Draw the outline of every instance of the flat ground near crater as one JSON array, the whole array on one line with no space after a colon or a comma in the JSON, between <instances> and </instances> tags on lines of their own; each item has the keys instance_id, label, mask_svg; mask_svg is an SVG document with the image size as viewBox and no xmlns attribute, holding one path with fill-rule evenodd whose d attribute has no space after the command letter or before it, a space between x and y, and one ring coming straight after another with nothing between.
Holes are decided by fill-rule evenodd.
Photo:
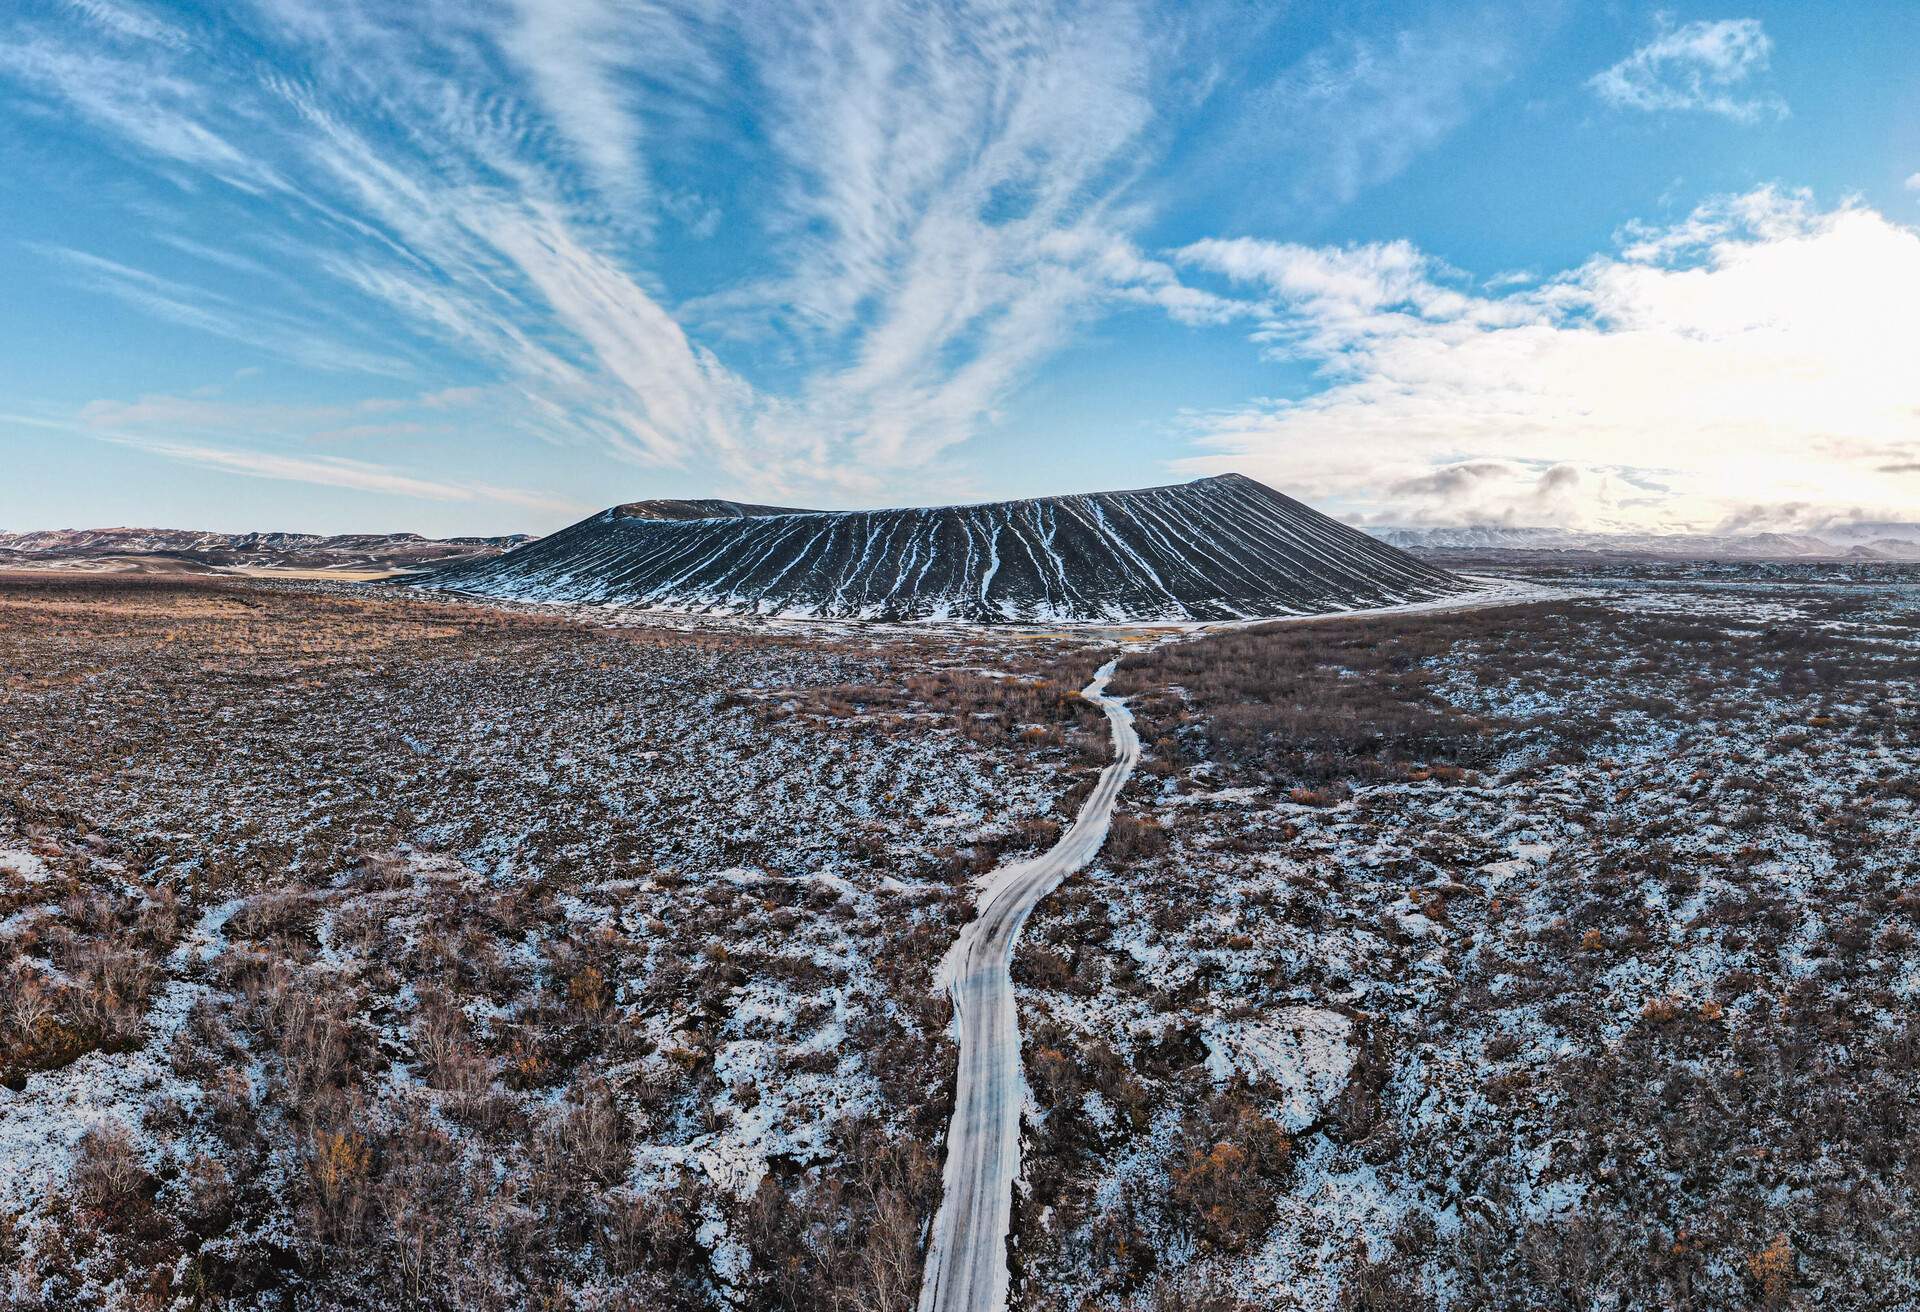
<instances>
[{"instance_id":1,"label":"flat ground near crater","mask_svg":"<svg viewBox=\"0 0 1920 1312\"><path fill-rule=\"evenodd\" d=\"M1115 652L1111 634L677 621L457 604L341 585L76 574L0 576L0 1294L9 1307L911 1308L952 1108L954 1050L935 973L989 872L1051 846L1108 757L1104 717L1074 693ZM1913 1279L1920 904L1914 765L1920 732L1920 577L1896 567L1696 570L1666 565L1549 578L1576 594L1525 606L1134 635L1115 676L1145 746L1101 856L1038 906L1013 963L1030 1106L1014 1218L1015 1308L1784 1306L1817 1289L1828 1307L1896 1306Z\"/></svg>"}]
</instances>

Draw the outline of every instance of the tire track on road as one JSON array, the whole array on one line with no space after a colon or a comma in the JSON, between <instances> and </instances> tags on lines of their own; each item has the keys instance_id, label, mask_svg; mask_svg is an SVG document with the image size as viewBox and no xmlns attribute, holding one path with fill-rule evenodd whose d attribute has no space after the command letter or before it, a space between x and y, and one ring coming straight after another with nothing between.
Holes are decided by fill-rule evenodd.
<instances>
[{"instance_id":1,"label":"tire track on road","mask_svg":"<svg viewBox=\"0 0 1920 1312\"><path fill-rule=\"evenodd\" d=\"M1010 1275L1007 1254L1013 1187L1020 1165L1020 1121L1025 1099L1018 1026L1010 970L1013 947L1032 908L1067 877L1089 864L1105 842L1116 799L1139 759L1139 742L1129 709L1105 690L1118 664L1118 656L1100 669L1081 695L1103 708L1110 725L1115 754L1069 829L1053 847L1036 857L1001 868L977 897L977 917L964 928L942 962L939 978L952 997L959 1038L959 1063L943 1180L943 1195L930 1240L919 1305L921 1312L1003 1312L1007 1305Z\"/></svg>"}]
</instances>

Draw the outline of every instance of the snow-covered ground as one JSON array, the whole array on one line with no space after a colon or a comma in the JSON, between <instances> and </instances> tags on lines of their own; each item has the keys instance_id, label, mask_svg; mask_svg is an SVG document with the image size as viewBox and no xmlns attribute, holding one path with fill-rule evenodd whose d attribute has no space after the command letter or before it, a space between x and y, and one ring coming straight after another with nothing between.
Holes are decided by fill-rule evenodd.
<instances>
[{"instance_id":1,"label":"snow-covered ground","mask_svg":"<svg viewBox=\"0 0 1920 1312\"><path fill-rule=\"evenodd\" d=\"M23 1307L345 1306L691 1308L910 1307L939 1186L955 1056L935 971L992 870L1052 846L1110 755L1104 721L1074 694L1120 637L469 607L330 587L0 582L0 1168L0 1305ZM1407 1308L1898 1306L1910 1301L1920 868L1914 862L1920 647L1913 579L1578 577L1563 570L1531 604L1441 613L1149 633L1118 669L1145 748L1101 858L1040 902L1013 963L1027 1086L1014 1307Z\"/></svg>"},{"instance_id":2,"label":"snow-covered ground","mask_svg":"<svg viewBox=\"0 0 1920 1312\"><path fill-rule=\"evenodd\" d=\"M938 1196L936 1150L953 1057L931 969L964 918L969 882L1007 851L1038 846L1092 757L1098 714L1071 696L1095 661L1072 655L1070 685L1046 680L1060 644L977 645L648 626L612 628L304 586L69 593L0 590L1 750L17 769L0 798L0 1059L0 1302L10 1307L133 1306L156 1287L170 1300L209 1280L247 1307L267 1298L321 1308L352 1297L513 1306L558 1290L589 1304L620 1291L643 1306L697 1306L766 1298L787 1252L810 1266L781 1276L787 1288L875 1288L889 1245L916 1244Z\"/></svg>"},{"instance_id":3,"label":"snow-covered ground","mask_svg":"<svg viewBox=\"0 0 1920 1312\"><path fill-rule=\"evenodd\" d=\"M1911 1178L1887 1169L1917 1142L1910 1088L1920 1040L1912 1015L1916 955L1920 624L1914 588L1628 580L1523 611L1426 619L1374 635L1338 621L1207 668L1205 639L1130 678L1149 757L1121 809L1159 821L1166 843L1108 859L1039 909L1015 970L1038 1093L1017 1295L1120 1308L1144 1292L1258 1308L1771 1306L1804 1289L1838 1308L1901 1306L1920 1299L1901 1220L1917 1203ZM1392 698L1340 702L1404 659ZM1437 711L1399 717L1400 696ZM1259 1149L1276 1132L1291 1150Z\"/></svg>"}]
</instances>

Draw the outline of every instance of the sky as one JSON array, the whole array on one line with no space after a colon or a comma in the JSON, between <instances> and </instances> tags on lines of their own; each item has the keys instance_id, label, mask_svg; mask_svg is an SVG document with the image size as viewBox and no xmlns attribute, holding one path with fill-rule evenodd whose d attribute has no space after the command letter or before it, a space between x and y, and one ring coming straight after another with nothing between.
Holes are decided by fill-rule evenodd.
<instances>
[{"instance_id":1,"label":"sky","mask_svg":"<svg viewBox=\"0 0 1920 1312\"><path fill-rule=\"evenodd\" d=\"M831 508L952 502L1153 485L1236 469L1358 525L1543 524L1595 530L1816 531L1840 522L1920 519L1920 5L1839 0L1668 7L1550 0L1337 3L762 0L9 0L0 16L0 530L137 524L227 530L545 532L617 501L708 495Z\"/></svg>"}]
</instances>

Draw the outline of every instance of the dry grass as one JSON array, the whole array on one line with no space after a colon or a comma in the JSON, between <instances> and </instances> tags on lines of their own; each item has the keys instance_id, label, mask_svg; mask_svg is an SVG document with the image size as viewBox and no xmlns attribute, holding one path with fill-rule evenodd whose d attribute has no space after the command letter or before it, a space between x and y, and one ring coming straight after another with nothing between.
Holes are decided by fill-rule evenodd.
<instances>
[{"instance_id":1,"label":"dry grass","mask_svg":"<svg viewBox=\"0 0 1920 1312\"><path fill-rule=\"evenodd\" d=\"M948 885L1059 830L1035 804L1079 756L1081 667L1056 644L1021 642L986 651L906 634L862 640L734 629L593 628L558 615L305 585L67 574L0 578L0 849L38 852L44 880L0 883L0 919L21 918L0 944L0 1077L58 1076L91 1050L138 1049L183 1083L177 1100L128 1109L124 1128L167 1166L133 1172L120 1135L89 1143L77 1173L17 1228L0 1223L0 1280L23 1309L87 1305L106 1281L151 1282L152 1305L335 1307L704 1306L715 1276L695 1230L716 1208L753 1258L737 1294L743 1306L819 1309L910 1306L949 1097L952 1052L928 976L966 907ZM736 1200L695 1170L629 1189L637 1146L679 1148L780 1095L827 1126L822 1156L781 1164L755 1197ZM751 1078L724 1077L728 1044L767 1044L767 1066ZM236 904L204 951L175 960L197 922L229 899ZM172 1033L153 1009L169 985L190 989L191 1011ZM974 666L1004 659L1018 677L991 680Z\"/></svg>"},{"instance_id":2,"label":"dry grass","mask_svg":"<svg viewBox=\"0 0 1920 1312\"><path fill-rule=\"evenodd\" d=\"M1034 1092L1049 1114L1034 1138L1019 1243L1029 1300L1061 1286L1098 1290L1101 1306L1233 1306L1229 1289L1264 1306L1334 1273L1344 1308L1430 1307L1448 1289L1455 1307L1493 1312L1597 1306L1882 1308L1913 1302L1916 1113L1908 1088L1920 1049L1908 997L1919 916L1911 759L1920 748L1920 616L1899 595L1787 584L1718 595L1706 590L1467 613L1290 623L1169 645L1120 666L1148 748L1168 769L1129 788L1127 805L1164 826L1169 851L1144 870L1116 860L1041 905L1021 949L1023 1000L1046 1052ZM1339 1008L1365 1033L1349 1082L1292 1141L1291 1183L1252 1188L1248 1147L1219 1132L1215 1100L1240 1082L1214 1080L1203 1034L1301 1005ZM1132 1098L1183 1133L1158 1175L1140 1172L1128 1121L1085 1109L1088 1072L1114 1061L1132 1074ZM1353 1190L1406 1209L1369 1253L1327 1258L1351 1237ZM1281 1288L1248 1286L1245 1268L1211 1255L1249 1246ZM1277 1223L1258 1209L1276 1187L1293 1190Z\"/></svg>"}]
</instances>

